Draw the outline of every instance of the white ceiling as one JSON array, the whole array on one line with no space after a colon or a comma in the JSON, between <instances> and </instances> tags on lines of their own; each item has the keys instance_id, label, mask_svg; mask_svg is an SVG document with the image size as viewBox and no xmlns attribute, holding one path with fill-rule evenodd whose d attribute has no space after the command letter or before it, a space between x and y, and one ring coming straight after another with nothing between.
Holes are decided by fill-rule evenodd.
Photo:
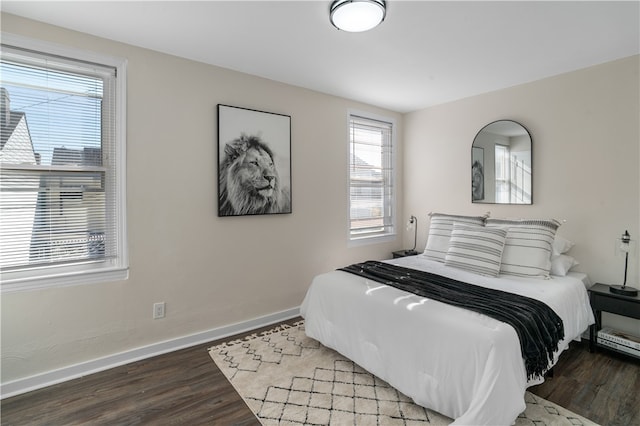
<instances>
[{"instance_id":1,"label":"white ceiling","mask_svg":"<svg viewBox=\"0 0 640 426\"><path fill-rule=\"evenodd\" d=\"M549 1L449 2L387 0L387 17L379 27L365 33L348 33L337 30L329 23L328 14L331 1L72 1L3 1L0 6L2 11L115 40L367 103L400 112L406 112L527 82L640 53L640 1L585 1L555 2Z\"/></svg>"}]
</instances>

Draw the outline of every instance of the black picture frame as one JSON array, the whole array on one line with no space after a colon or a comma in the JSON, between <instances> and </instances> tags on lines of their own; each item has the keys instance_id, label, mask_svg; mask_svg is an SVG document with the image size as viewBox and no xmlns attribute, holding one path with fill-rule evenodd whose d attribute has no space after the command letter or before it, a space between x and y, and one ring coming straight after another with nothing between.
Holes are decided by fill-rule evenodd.
<instances>
[{"instance_id":1,"label":"black picture frame","mask_svg":"<svg viewBox=\"0 0 640 426\"><path fill-rule=\"evenodd\" d=\"M218 217L281 214L288 214L292 213L291 182L291 116L222 104L217 104L218 135Z\"/></svg>"}]
</instances>

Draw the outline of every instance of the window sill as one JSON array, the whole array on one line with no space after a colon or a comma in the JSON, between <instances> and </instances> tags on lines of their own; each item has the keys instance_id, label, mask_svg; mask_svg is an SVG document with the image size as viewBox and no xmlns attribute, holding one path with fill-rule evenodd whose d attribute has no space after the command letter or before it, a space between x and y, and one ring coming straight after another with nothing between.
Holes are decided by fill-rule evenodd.
<instances>
[{"instance_id":1,"label":"window sill","mask_svg":"<svg viewBox=\"0 0 640 426\"><path fill-rule=\"evenodd\" d=\"M5 280L6 273L3 277L0 289L2 294L64 287L80 285L128 280L129 271L128 267L113 267L107 269L103 268L98 270L90 271L84 271L72 273L65 273L35 277L11 278Z\"/></svg>"},{"instance_id":2,"label":"window sill","mask_svg":"<svg viewBox=\"0 0 640 426\"><path fill-rule=\"evenodd\" d=\"M368 245L379 244L388 242L392 242L396 240L396 234L394 233L392 234L378 235L374 236L370 236L355 238L350 238L349 242L348 247L355 247Z\"/></svg>"}]
</instances>

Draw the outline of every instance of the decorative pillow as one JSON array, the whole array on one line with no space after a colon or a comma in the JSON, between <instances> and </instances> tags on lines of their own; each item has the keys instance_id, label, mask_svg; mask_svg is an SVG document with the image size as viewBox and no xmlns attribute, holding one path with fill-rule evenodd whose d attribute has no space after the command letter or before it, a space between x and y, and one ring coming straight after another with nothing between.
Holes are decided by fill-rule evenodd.
<instances>
[{"instance_id":1,"label":"decorative pillow","mask_svg":"<svg viewBox=\"0 0 640 426\"><path fill-rule=\"evenodd\" d=\"M561 236L556 234L553 244L553 255L558 255L563 254L567 252L574 246L573 242Z\"/></svg>"},{"instance_id":2,"label":"decorative pillow","mask_svg":"<svg viewBox=\"0 0 640 426\"><path fill-rule=\"evenodd\" d=\"M564 276L575 266L579 265L579 263L576 259L568 255L562 254L560 255L552 256L551 260L551 264L550 273L557 276Z\"/></svg>"},{"instance_id":3,"label":"decorative pillow","mask_svg":"<svg viewBox=\"0 0 640 426\"><path fill-rule=\"evenodd\" d=\"M447 253L445 259L445 265L467 270L482 275L497 277L500 271L501 260L507 234L507 228L502 228L496 227L488 228L480 226L471 226L454 223Z\"/></svg>"},{"instance_id":4,"label":"decorative pillow","mask_svg":"<svg viewBox=\"0 0 640 426\"><path fill-rule=\"evenodd\" d=\"M487 219L486 227L509 227L503 254L500 273L525 277L542 278L548 278L551 265L551 257L553 250L553 241L560 222L553 220L518 220L496 219Z\"/></svg>"},{"instance_id":5,"label":"decorative pillow","mask_svg":"<svg viewBox=\"0 0 640 426\"><path fill-rule=\"evenodd\" d=\"M435 261L444 262L448 250L450 237L454 222L471 225L484 225L485 220L485 216L469 216L453 215L438 213L431 213L430 225L426 247L423 254L428 258Z\"/></svg>"}]
</instances>

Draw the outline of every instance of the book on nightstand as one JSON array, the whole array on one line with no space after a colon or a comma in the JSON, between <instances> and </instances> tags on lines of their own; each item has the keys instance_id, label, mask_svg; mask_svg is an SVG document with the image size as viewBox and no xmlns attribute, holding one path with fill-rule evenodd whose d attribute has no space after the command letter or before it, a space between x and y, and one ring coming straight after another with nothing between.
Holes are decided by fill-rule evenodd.
<instances>
[{"instance_id":1,"label":"book on nightstand","mask_svg":"<svg viewBox=\"0 0 640 426\"><path fill-rule=\"evenodd\" d=\"M640 338L627 333L618 331L611 328L603 328L597 332L597 343L635 356L640 358Z\"/></svg>"}]
</instances>

